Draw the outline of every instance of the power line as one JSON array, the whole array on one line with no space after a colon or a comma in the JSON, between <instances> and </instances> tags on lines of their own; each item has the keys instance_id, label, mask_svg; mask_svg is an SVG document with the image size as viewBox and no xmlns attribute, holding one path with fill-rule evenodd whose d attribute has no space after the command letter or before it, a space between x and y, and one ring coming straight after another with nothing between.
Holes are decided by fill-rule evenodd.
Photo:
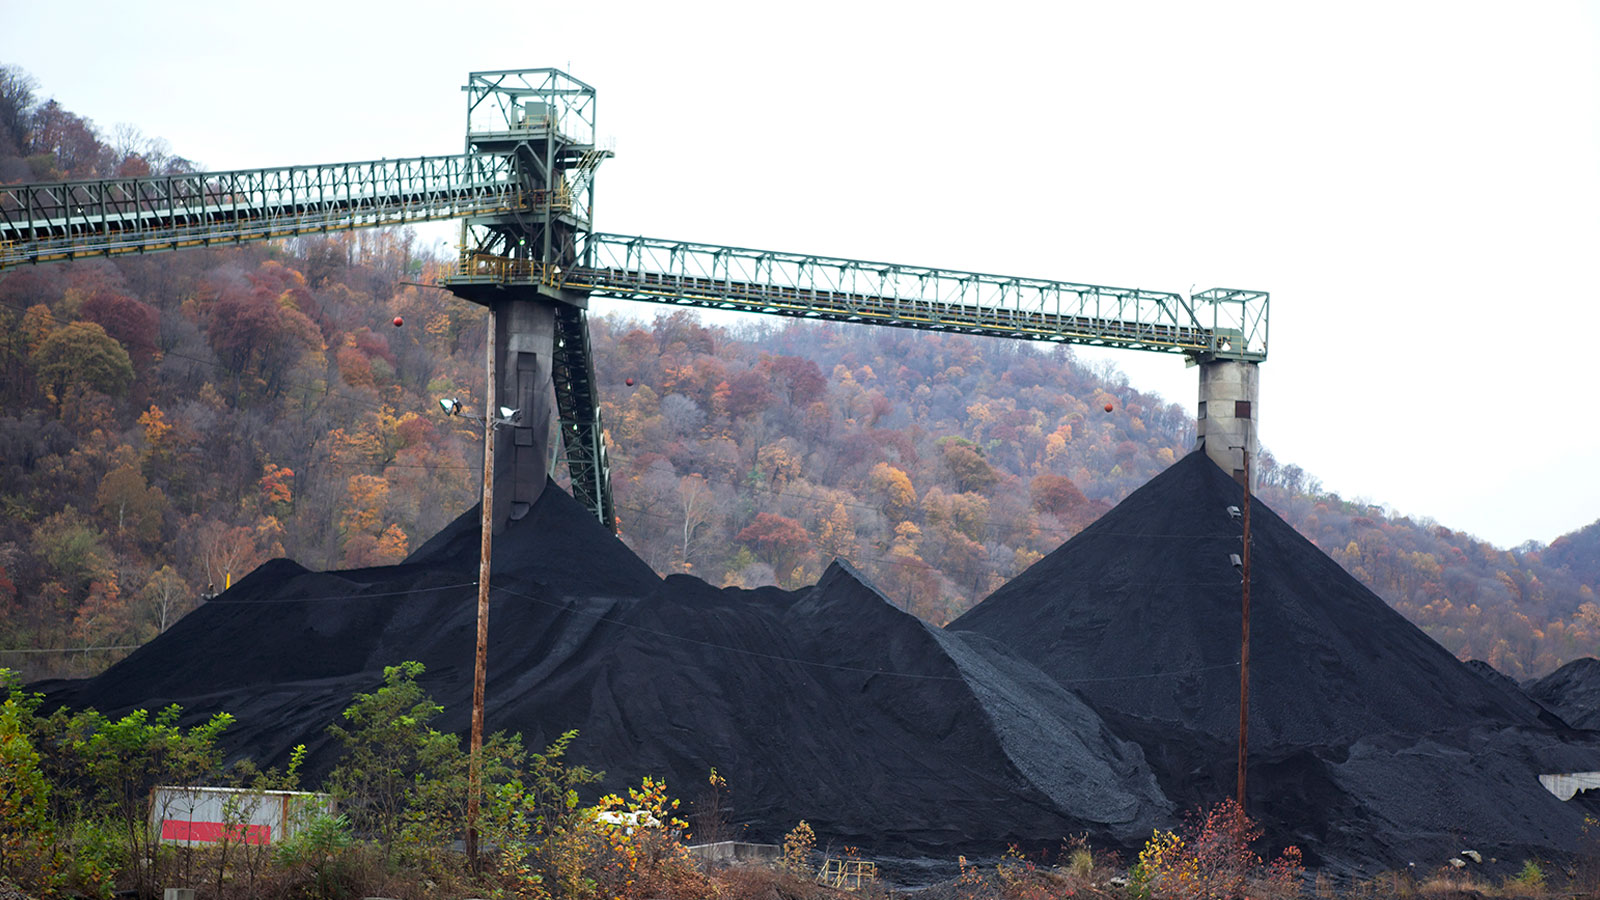
<instances>
[{"instance_id":1,"label":"power line","mask_svg":"<svg viewBox=\"0 0 1600 900\"><path fill-rule=\"evenodd\" d=\"M0 648L0 653L21 654L75 653L95 651L114 651L138 649L141 645L119 645L117 646L101 646L70 648L17 649L8 649Z\"/></svg>"},{"instance_id":2,"label":"power line","mask_svg":"<svg viewBox=\"0 0 1600 900\"><path fill-rule=\"evenodd\" d=\"M1136 532L1094 532L1092 536L1119 536L1123 538L1183 538L1190 540L1224 540L1234 543L1241 538L1237 535L1146 535ZM631 512L637 516L643 516L675 522L683 517L665 512L654 512L639 506L617 506L624 511ZM1089 531L1087 527L1082 531L1066 537L1068 541ZM881 562L892 562L884 557L862 557L862 559L877 559ZM816 548L814 540L812 546Z\"/></svg>"},{"instance_id":3,"label":"power line","mask_svg":"<svg viewBox=\"0 0 1600 900\"><path fill-rule=\"evenodd\" d=\"M851 508L862 509L882 515L882 511L879 507L864 503L786 493L782 490L748 483L748 482L709 477L700 473L693 473L693 477L699 477L710 483L769 494L781 499L818 506L842 505ZM1186 534L1154 534L1100 531L1096 534L1132 537L1153 537L1187 539L1221 539L1231 537L1226 535ZM998 528L1013 528L1015 523L989 519L975 520L981 524ZM627 463L633 458L624 453L611 453L610 457L618 462ZM1237 535L1232 535L1232 539L1237 540Z\"/></svg>"},{"instance_id":4,"label":"power line","mask_svg":"<svg viewBox=\"0 0 1600 900\"><path fill-rule=\"evenodd\" d=\"M767 653L663 631L600 614L578 609L573 606L503 587L490 585L493 591L593 619L598 622L710 649L743 655L775 662L840 672L931 681L966 681L966 677L905 672L886 669L842 665ZM231 605L307 602L335 600L363 600L384 597L401 596L473 586L476 581L429 588L371 594L343 595L308 598L286 598L271 600L227 601ZM1239 667L1234 663L1160 672L1090 678L1054 679L1063 684L1103 683L1189 675ZM108 645L76 648L0 649L0 653L21 654L65 654L98 651L132 651L144 645Z\"/></svg>"},{"instance_id":5,"label":"power line","mask_svg":"<svg viewBox=\"0 0 1600 900\"><path fill-rule=\"evenodd\" d=\"M291 598L238 599L220 600L225 593L207 602L223 606L244 605L275 605L279 604L336 601L354 601L414 595L474 586L478 583L474 581L403 590L372 593L361 593L313 597ZM328 572L314 573L337 576L339 570L333 570Z\"/></svg>"},{"instance_id":6,"label":"power line","mask_svg":"<svg viewBox=\"0 0 1600 900\"><path fill-rule=\"evenodd\" d=\"M320 461L304 463L302 467L309 469L315 469L323 466L346 467L386 468L410 468L432 470L448 470L477 471L477 467L451 464L380 462L367 462L352 460L327 459Z\"/></svg>"},{"instance_id":7,"label":"power line","mask_svg":"<svg viewBox=\"0 0 1600 900\"><path fill-rule=\"evenodd\" d=\"M651 628L640 624L628 622L602 614L578 609L573 605L560 603L507 588L491 585L491 590L590 618L598 622L636 631L654 636L678 641L709 649L719 650L771 661L828 670L920 680L966 682L966 677L903 672L892 670L843 665L783 656L724 644ZM1110 682L1196 674L1210 671L1238 668L1236 663L1162 672L1080 679L1057 679L1064 684Z\"/></svg>"}]
</instances>

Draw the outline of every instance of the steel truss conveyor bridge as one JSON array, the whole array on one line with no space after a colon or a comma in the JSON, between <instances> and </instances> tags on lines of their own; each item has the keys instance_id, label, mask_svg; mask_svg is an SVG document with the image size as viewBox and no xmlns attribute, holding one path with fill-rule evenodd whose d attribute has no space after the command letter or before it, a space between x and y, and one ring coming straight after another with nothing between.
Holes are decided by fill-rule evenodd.
<instances>
[{"instance_id":1,"label":"steel truss conveyor bridge","mask_svg":"<svg viewBox=\"0 0 1600 900\"><path fill-rule=\"evenodd\" d=\"M476 72L469 75L466 149L461 155L132 178L0 186L0 270L23 264L233 244L339 230L461 218L460 264L442 286L490 309L494 326L493 393L524 413L496 435L494 472L496 527L527 512L558 455L569 467L574 495L610 527L615 521L586 315L590 296L767 314L1180 354L1201 367L1198 439L1220 465L1239 474L1243 448L1255 449L1256 364L1267 357L1269 295L1258 291L1213 289L1184 298L1181 294L599 233L592 231L595 173L612 152L595 143L596 90L557 69ZM551 418L558 422L560 454L551 451Z\"/></svg>"}]
</instances>

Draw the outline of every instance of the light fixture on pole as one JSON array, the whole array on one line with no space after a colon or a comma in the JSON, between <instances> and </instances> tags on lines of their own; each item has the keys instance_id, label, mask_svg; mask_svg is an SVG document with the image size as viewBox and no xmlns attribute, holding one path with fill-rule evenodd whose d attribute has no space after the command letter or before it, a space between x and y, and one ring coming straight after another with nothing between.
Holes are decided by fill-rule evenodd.
<instances>
[{"instance_id":1,"label":"light fixture on pole","mask_svg":"<svg viewBox=\"0 0 1600 900\"><path fill-rule=\"evenodd\" d=\"M442 398L438 401L445 415L466 418L485 423L492 428L497 428L502 425L515 425L520 417L521 410L505 406L498 407L499 416L494 418L487 418L465 412L463 404L454 398Z\"/></svg>"},{"instance_id":2,"label":"light fixture on pole","mask_svg":"<svg viewBox=\"0 0 1600 900\"><path fill-rule=\"evenodd\" d=\"M495 405L496 372L495 357L495 311L492 305L489 311L486 369L485 409L498 409L500 416L475 416L465 412L460 402L453 398L440 398L440 407L447 416L460 416L484 422L484 448L480 510L480 563L478 585L473 700L471 716L465 847L470 867L477 872L479 844L478 826L482 775L482 750L486 673L489 599L493 526L493 475L495 452L495 433L500 425L514 423L521 410Z\"/></svg>"}]
</instances>

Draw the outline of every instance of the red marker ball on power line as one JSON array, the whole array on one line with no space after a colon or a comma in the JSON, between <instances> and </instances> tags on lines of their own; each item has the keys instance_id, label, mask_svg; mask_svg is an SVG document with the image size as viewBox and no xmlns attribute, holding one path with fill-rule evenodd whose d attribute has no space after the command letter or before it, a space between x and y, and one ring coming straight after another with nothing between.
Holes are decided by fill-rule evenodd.
<instances>
[{"instance_id":1,"label":"red marker ball on power line","mask_svg":"<svg viewBox=\"0 0 1600 900\"><path fill-rule=\"evenodd\" d=\"M393 320L393 325L396 327L401 327L403 324L403 318L397 315Z\"/></svg>"},{"instance_id":2,"label":"red marker ball on power line","mask_svg":"<svg viewBox=\"0 0 1600 900\"><path fill-rule=\"evenodd\" d=\"M635 382L633 378L630 377L625 379L625 384L630 387L634 385Z\"/></svg>"},{"instance_id":3,"label":"red marker ball on power line","mask_svg":"<svg viewBox=\"0 0 1600 900\"><path fill-rule=\"evenodd\" d=\"M1105 412L1109 413L1113 411L1113 403L1105 403L1104 408Z\"/></svg>"}]
</instances>

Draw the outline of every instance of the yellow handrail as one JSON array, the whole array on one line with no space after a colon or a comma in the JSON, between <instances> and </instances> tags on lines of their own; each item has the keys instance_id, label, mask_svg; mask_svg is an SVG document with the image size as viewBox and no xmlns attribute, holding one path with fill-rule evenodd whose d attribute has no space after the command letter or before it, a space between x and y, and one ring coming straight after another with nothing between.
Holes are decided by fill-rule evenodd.
<instances>
[{"instance_id":1,"label":"yellow handrail","mask_svg":"<svg viewBox=\"0 0 1600 900\"><path fill-rule=\"evenodd\" d=\"M859 890L864 882L869 884L876 880L876 866L874 862L857 859L828 859L824 860L824 865L817 878L818 882L828 886L849 890Z\"/></svg>"}]
</instances>

